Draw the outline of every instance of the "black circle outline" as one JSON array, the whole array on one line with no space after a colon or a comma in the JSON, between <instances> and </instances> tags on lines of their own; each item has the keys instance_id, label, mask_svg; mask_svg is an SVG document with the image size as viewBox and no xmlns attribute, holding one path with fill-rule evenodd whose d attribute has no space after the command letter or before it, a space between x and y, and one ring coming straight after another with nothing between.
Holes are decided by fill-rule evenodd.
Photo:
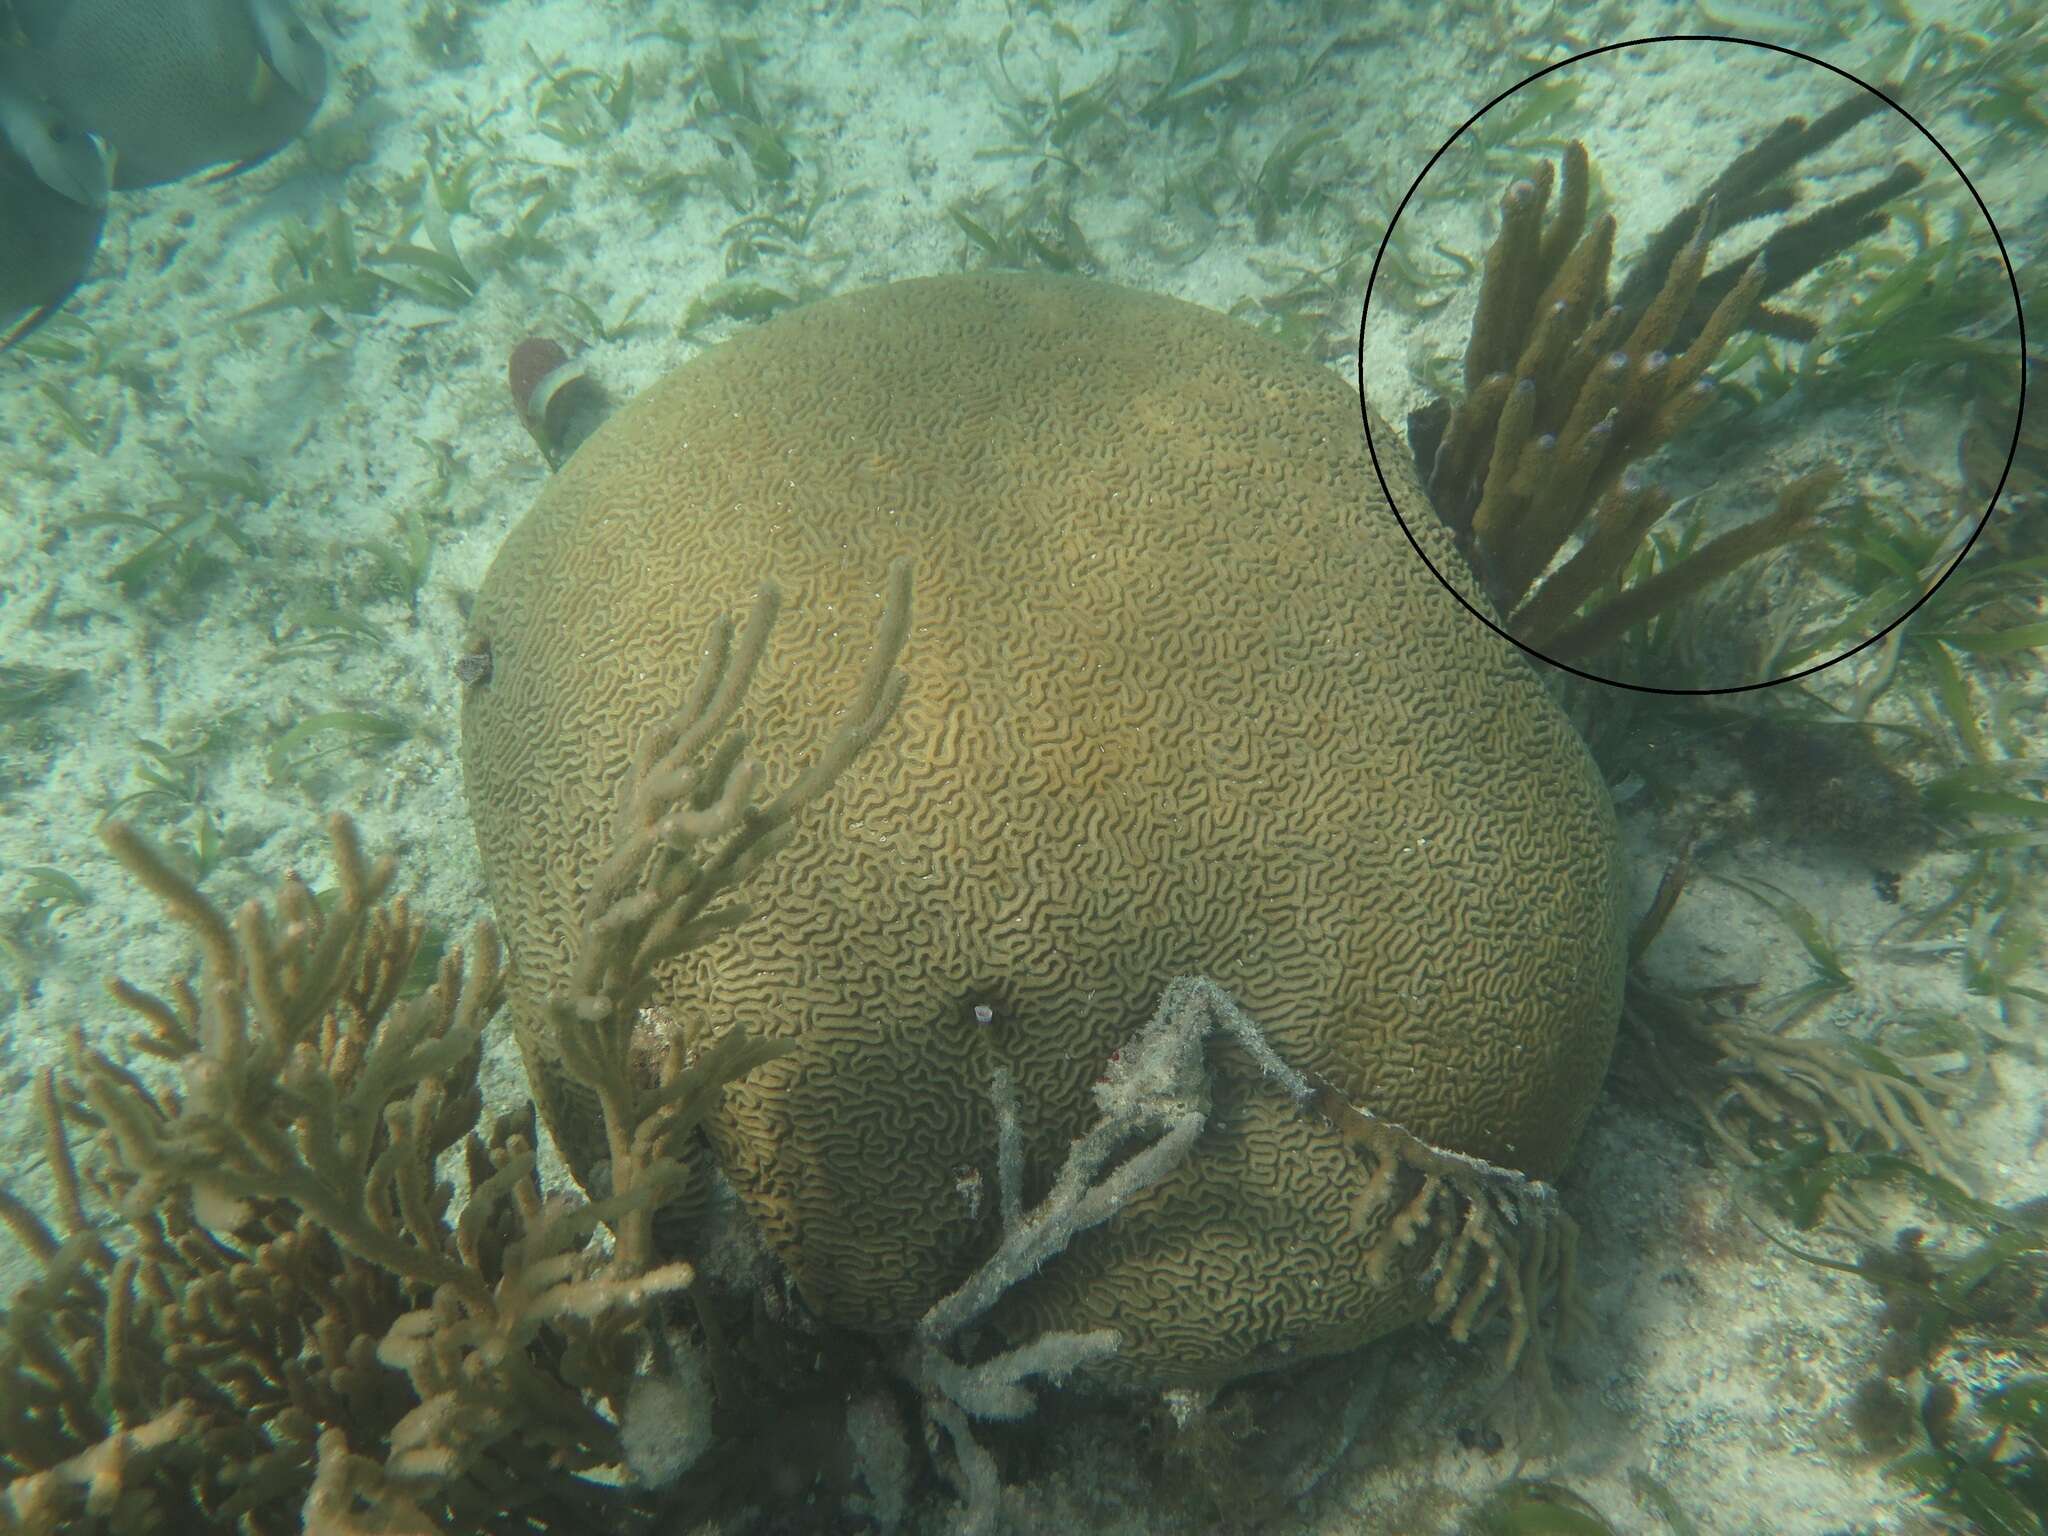
<instances>
[{"instance_id":1,"label":"black circle outline","mask_svg":"<svg viewBox=\"0 0 2048 1536\"><path fill-rule=\"evenodd\" d=\"M2027 346L2023 306L2010 254L1983 198L1951 153L1916 117L1885 92L1824 59L1778 44L1725 34L1659 34L1609 43L1554 62L1497 94L1466 119L1430 158L1397 205L1373 260L1362 305L1357 354L1359 400L1367 449L1382 491L1405 537L1431 574L1475 619L1531 657L1587 681L1636 692L1679 697L1708 697L1749 692L1809 678L1871 647L1913 615L1956 572L1985 529L2009 478L2022 437L2030 356ZM1556 660L1517 638L1479 610L1437 568L1410 529L1389 484L1376 447L1365 389L1364 350L1372 293L1398 221L1439 159L1484 115L1516 92L1563 68L1608 53L1660 43L1703 41L1752 47L1792 57L1828 71L1878 97L1916 129L1950 167L1974 200L1998 249L2012 296L2019 346L2020 369L2012 440L2004 467L1973 533L1939 580L1882 629L1847 650L1803 670L1762 681L1717 688L1665 688L1600 676Z\"/></svg>"}]
</instances>

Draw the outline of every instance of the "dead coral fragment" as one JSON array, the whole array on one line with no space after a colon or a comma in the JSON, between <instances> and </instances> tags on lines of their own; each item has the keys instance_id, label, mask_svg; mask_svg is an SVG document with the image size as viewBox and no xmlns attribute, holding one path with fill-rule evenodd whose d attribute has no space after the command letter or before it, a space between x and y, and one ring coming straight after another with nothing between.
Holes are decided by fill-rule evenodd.
<instances>
[{"instance_id":1,"label":"dead coral fragment","mask_svg":"<svg viewBox=\"0 0 2048 1536\"><path fill-rule=\"evenodd\" d=\"M1121 1341L1114 1330L1046 1332L1015 1347L962 1360L962 1342L1008 1292L1028 1282L1084 1233L1113 1219L1134 1197L1159 1185L1195 1156L1213 1108L1208 1047L1217 1037L1232 1042L1291 1103L1325 1118L1359 1154L1366 1170L1357 1197L1358 1221L1381 1228L1373 1263L1382 1274L1396 1269L1404 1252L1427 1238L1435 1247L1422 1279L1432 1287L1433 1315L1462 1343L1498 1315L1509 1321L1503 1369L1512 1369L1529 1352L1539 1368L1548 1354L1538 1318L1553 1301L1567 1318L1574 1303L1575 1228L1549 1185L1479 1159L1431 1147L1400 1127L1351 1106L1331 1088L1288 1064L1227 989L1204 977L1180 977L1169 984L1146 1028L1117 1052L1094 1092L1100 1117L1071 1146L1043 1201L1026 1212L1020 1108L1008 1068L997 1068L990 1090L997 1118L997 1193L1002 1233L994 1250L964 1282L926 1312L898 1369L921 1392L934 1446L942 1435L953 1451L952 1477L966 1504L965 1530L988 1530L999 1485L992 1457L972 1438L969 1421L1020 1419L1034 1408L1029 1379L1060 1380L1116 1353Z\"/></svg>"},{"instance_id":2,"label":"dead coral fragment","mask_svg":"<svg viewBox=\"0 0 2048 1536\"><path fill-rule=\"evenodd\" d=\"M1207 979L1182 977L1168 985L1147 1028L1116 1054L1094 1091L1101 1118L1071 1148L1048 1198L1027 1217L1022 1212L1023 1158L1019 1104L1007 1069L997 1069L991 1090L998 1121L998 1197L1005 1235L996 1252L959 1288L933 1306L919 1323L919 1338L932 1345L947 1339L986 1312L1003 1292L1029 1276L1080 1233L1110 1218L1138 1191L1160 1181L1186 1157L1211 1105L1203 1048L1210 1034L1227 1034L1298 1103L1310 1095L1309 1081L1279 1058L1256 1025L1224 988ZM1105 1166L1140 1134L1156 1136L1154 1143L1103 1173Z\"/></svg>"},{"instance_id":3,"label":"dead coral fragment","mask_svg":"<svg viewBox=\"0 0 2048 1536\"><path fill-rule=\"evenodd\" d=\"M1002 1234L997 1246L965 1282L926 1311L899 1369L921 1392L934 1446L941 1432L953 1449L951 1476L966 1505L963 1530L978 1534L993 1527L999 1486L993 1458L973 1438L968 1420L1012 1420L1028 1416L1035 1404L1026 1382L1036 1377L1057 1382L1116 1352L1121 1342L1115 1330L1052 1331L969 1364L956 1358L962 1338L1012 1289L1026 1282L1081 1234L1114 1218L1132 1198L1164 1181L1189 1158L1212 1109L1205 1044L1214 1034L1230 1038L1298 1104L1310 1097L1311 1084L1277 1055L1259 1028L1224 988L1204 977L1180 977L1169 984L1147 1026L1115 1055L1094 1094L1100 1114L1093 1126L1073 1143L1045 1198L1028 1212L1023 1208L1024 1142L1017 1091L1007 1068L997 1068L990 1088L997 1119L998 1205Z\"/></svg>"},{"instance_id":4,"label":"dead coral fragment","mask_svg":"<svg viewBox=\"0 0 2048 1536\"><path fill-rule=\"evenodd\" d=\"M1611 213L1589 221L1591 164L1583 144L1570 144L1557 171L1547 163L1506 191L1464 362L1464 397L1454 406L1440 399L1410 419L1410 437L1431 498L1516 638L1566 663L1590 658L1633 626L1806 531L1831 482L1810 475L1787 488L1777 512L1737 529L1608 603L1597 598L1620 580L1671 503L1662 491L1630 481L1624 471L1676 435L1714 394L1706 372L1731 336L1745 329L1811 337L1813 324L1763 302L1835 253L1884 226L1883 204L1917 184L1922 174L1912 165L1773 234L1753 256L1708 272L1709 246L1726 229L1791 205L1794 190L1783 179L1795 164L1867 116L1877 98L1861 96L1812 122L1791 118L1730 165L1705 194L1656 235L1613 295L1608 288L1617 229Z\"/></svg>"}]
</instances>

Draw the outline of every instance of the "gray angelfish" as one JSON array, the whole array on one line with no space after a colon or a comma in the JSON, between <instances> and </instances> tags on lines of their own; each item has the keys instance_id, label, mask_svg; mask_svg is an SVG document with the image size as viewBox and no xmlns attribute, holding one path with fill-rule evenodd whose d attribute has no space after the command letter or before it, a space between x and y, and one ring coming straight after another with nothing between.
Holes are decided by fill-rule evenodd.
<instances>
[{"instance_id":1,"label":"gray angelfish","mask_svg":"<svg viewBox=\"0 0 2048 1536\"><path fill-rule=\"evenodd\" d=\"M12 0L40 84L69 117L100 135L115 151L115 187L126 189L171 181L215 165L237 171L267 158L291 142L315 115L326 88L327 68L324 50L287 0Z\"/></svg>"},{"instance_id":2,"label":"gray angelfish","mask_svg":"<svg viewBox=\"0 0 2048 1536\"><path fill-rule=\"evenodd\" d=\"M99 240L112 183L112 156L98 136L77 130L53 105L31 93L25 84L0 72L0 352L9 347L59 309L89 272Z\"/></svg>"}]
</instances>

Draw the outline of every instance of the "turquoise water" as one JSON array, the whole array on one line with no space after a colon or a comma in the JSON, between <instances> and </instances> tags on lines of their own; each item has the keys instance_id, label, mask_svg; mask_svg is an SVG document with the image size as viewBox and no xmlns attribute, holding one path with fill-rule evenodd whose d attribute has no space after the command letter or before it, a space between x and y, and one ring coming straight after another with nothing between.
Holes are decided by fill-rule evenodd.
<instances>
[{"instance_id":1,"label":"turquoise water","mask_svg":"<svg viewBox=\"0 0 2048 1536\"><path fill-rule=\"evenodd\" d=\"M1788 114L1821 115L1861 86L1879 81L1918 124L1885 113L1814 158L1801 213L1913 163L1926 173L1868 232L1776 302L1818 324L1817 340L1738 335L1695 432L1640 469L1675 498L1662 561L1770 510L1780 487L1819 466L1842 474L1823 534L1627 641L1629 674L1689 688L1844 663L1757 693L1668 701L1539 668L1582 731L1617 805L1631 923L1685 847L1687 886L1638 968L1614 1066L1557 1189L1577 1225L1586 1326L1555 1347L1555 1396L1427 1327L1194 1402L1052 1393L1036 1420L982 1431L1002 1492L977 1492L954 1451L927 1462L914 1372L889 1350L799 1333L771 1268L721 1270L734 1295L761 1294L765 1335L827 1362L783 1403L793 1438L855 1446L843 1405L890 1397L910 1431L907 1529L942 1529L985 1505L1000 1529L1436 1532L1469 1528L1515 1478L1557 1483L1621 1531L1992 1531L2001 1496L2040 1525L2039 1445L2018 1428L1985 1454L2004 1388L2039 1369L2040 1283L2018 1206L2040 1194L2038 898L2042 703L2038 446L1999 473L2015 434L2019 350L2006 257L2024 292L2041 244L2041 17L1996 6L1382 6L430 4L406 10L302 5L326 67L264 52L280 11L193 3L255 103L319 84L312 122L231 111L180 72L193 32L149 32L132 89L109 102L8 41L0 90L132 148L109 159L106 222L76 291L0 363L0 1126L10 1189L37 1211L57 1210L35 1074L71 1065L71 1031L118 1055L132 1023L102 989L111 972L156 989L191 963L191 946L95 837L108 815L134 823L222 910L269 891L287 868L330 882L324 815L348 812L442 944L488 910L458 752L471 605L497 550L582 428L549 416L631 399L686 360L801 304L910 277L1009 267L1114 282L1233 315L1365 390L1403 453L1410 413L1467 387L1460 368L1503 190L1583 140L1624 259ZM677 1484L675 1521L722 1461L721 1529L862 1530L893 1513L850 1449L765 1472L783 1432L744 1422ZM2001 1239L1999 1296L1900 1343L1921 1270L1880 1286L1789 1250L1850 1262L1920 1226L1937 1269ZM37 253L50 184L11 138L0 248ZM503 1025L487 1036L481 1084L491 1113L527 1101L520 1059ZM507 385L514 348L540 336L576 360L543 397ZM1776 46L1664 42L1530 77L1588 48L1694 30ZM1879 637L1960 556L2002 479L2006 498L1934 601ZM177 141L196 162L149 187L121 175ZM1778 1032L1836 1049L1825 1069L1771 1053ZM0 2L31 42L67 7ZM1796 215L1773 213L1723 242L1743 253ZM37 1272L19 1245L0 1249L10 1294ZM1838 1142L1789 1109L1822 1095ZM1813 1166L1851 1147L1895 1163ZM548 1187L574 1185L544 1147Z\"/></svg>"}]
</instances>

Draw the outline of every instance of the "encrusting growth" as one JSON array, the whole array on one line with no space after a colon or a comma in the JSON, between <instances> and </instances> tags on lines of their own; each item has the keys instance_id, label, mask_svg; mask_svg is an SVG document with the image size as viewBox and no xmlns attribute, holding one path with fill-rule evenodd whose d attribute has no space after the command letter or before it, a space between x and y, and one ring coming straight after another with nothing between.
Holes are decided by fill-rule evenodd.
<instances>
[{"instance_id":1,"label":"encrusting growth","mask_svg":"<svg viewBox=\"0 0 2048 1536\"><path fill-rule=\"evenodd\" d=\"M1560 661L1578 662L1596 654L1634 625L1808 530L1830 483L1811 476L1786 489L1777 511L1710 542L1640 587L1602 603L1672 504L1665 491L1632 480L1628 468L1673 438L1715 394L1707 371L1731 337L1745 329L1810 340L1815 324L1765 302L1831 256L1884 227L1883 205L1919 183L1920 169L1903 163L1883 179L1774 232L1752 256L1707 270L1712 241L1731 228L1792 205L1791 168L1868 116L1880 98L1861 94L1811 122L1792 117L1731 163L1704 194L1655 235L1615 291L1609 289L1617 226L1612 213L1591 218L1591 161L1582 143L1510 186L1502 201L1500 230L1489 252L1463 369L1464 396L1454 404L1440 399L1410 417L1409 433L1431 503L1475 569L1510 635Z\"/></svg>"}]
</instances>

